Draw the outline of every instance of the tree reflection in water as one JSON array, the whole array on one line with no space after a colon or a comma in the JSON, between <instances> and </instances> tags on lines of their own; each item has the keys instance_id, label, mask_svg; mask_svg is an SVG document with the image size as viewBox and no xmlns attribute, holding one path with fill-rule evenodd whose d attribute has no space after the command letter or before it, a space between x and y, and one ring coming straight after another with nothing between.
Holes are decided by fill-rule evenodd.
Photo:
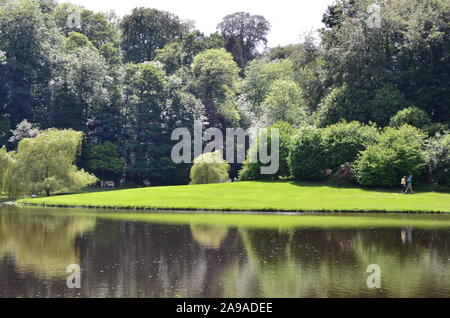
<instances>
[{"instance_id":1,"label":"tree reflection in water","mask_svg":"<svg viewBox=\"0 0 450 318\"><path fill-rule=\"evenodd\" d=\"M400 226L396 227L328 228L322 226L290 229L239 227L193 223L173 225L115 219L108 219L107 214L96 218L86 213L68 213L64 215L61 210L7 210L2 208L0 215L0 296L17 297L73 296L90 297L354 297L388 297L450 296L449 242L450 227L427 228ZM70 291L65 285L66 276L65 269L70 263L79 263L82 269L82 289ZM366 285L368 264L379 264L382 271L382 288L378 290L368 289Z\"/></svg>"}]
</instances>

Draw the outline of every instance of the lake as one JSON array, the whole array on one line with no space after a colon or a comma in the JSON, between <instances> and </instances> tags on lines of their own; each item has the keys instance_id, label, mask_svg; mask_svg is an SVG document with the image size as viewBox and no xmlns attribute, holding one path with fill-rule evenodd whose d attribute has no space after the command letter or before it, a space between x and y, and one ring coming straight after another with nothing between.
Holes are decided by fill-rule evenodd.
<instances>
[{"instance_id":1,"label":"lake","mask_svg":"<svg viewBox=\"0 0 450 318\"><path fill-rule=\"evenodd\" d=\"M132 213L102 210L29 208L0 207L0 297L450 297L450 215L382 214L335 214L331 215L315 214L292 216L227 215L218 217L211 215L150 212ZM68 288L67 283L69 264L78 264L81 270L80 288ZM369 288L367 282L369 275L367 269L372 263L380 268L380 288Z\"/></svg>"}]
</instances>

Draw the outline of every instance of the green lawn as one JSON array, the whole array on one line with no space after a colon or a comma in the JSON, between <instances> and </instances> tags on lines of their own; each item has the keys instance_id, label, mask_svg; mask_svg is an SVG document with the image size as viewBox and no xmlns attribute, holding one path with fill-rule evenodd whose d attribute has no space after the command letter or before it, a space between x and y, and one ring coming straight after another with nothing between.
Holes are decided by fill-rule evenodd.
<instances>
[{"instance_id":1,"label":"green lawn","mask_svg":"<svg viewBox=\"0 0 450 318\"><path fill-rule=\"evenodd\" d=\"M240 211L330 211L353 212L357 211L422 212L450 212L450 193L424 192L406 195L394 190L379 190L356 188L347 188L305 183L285 182L239 182L218 184L181 186L143 188L59 196L46 198L26 199L19 200L19 203L29 203L38 205L57 206L74 206L89 207L154 209L181 210Z\"/></svg>"}]
</instances>

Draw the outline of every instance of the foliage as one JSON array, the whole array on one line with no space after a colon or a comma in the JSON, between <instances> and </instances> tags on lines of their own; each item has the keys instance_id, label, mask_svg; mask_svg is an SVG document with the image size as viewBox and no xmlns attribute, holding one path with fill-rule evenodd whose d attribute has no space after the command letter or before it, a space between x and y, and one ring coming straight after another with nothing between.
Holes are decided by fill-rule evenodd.
<instances>
[{"instance_id":1,"label":"foliage","mask_svg":"<svg viewBox=\"0 0 450 318\"><path fill-rule=\"evenodd\" d=\"M172 74L183 67L188 67L192 62L196 55L208 49L216 48L218 49L223 47L223 38L217 34L211 34L210 36L206 36L202 33L196 30L183 35L179 41L173 42L166 45L161 49L156 50L156 55L155 60L164 63L164 68L167 74Z\"/></svg>"},{"instance_id":2,"label":"foliage","mask_svg":"<svg viewBox=\"0 0 450 318\"><path fill-rule=\"evenodd\" d=\"M13 169L10 173L10 179L7 181L6 190L9 196L16 196L25 194L40 193L44 192L48 196L52 193L63 190L69 190L78 189L94 183L98 180L96 177L87 173L83 170L78 170L74 164L75 158L79 151L81 144L83 133L70 130L63 130L49 129L44 131L36 137L23 139L19 144L17 154L13 154L13 158L16 162Z\"/></svg>"},{"instance_id":3,"label":"foliage","mask_svg":"<svg viewBox=\"0 0 450 318\"><path fill-rule=\"evenodd\" d=\"M363 123L375 122L382 126L387 125L391 116L392 116L406 104L403 96L396 88L391 85L386 85L373 91L369 91L345 84L343 86L335 88L326 96L317 113L317 118L318 124L322 127L336 123L342 120L351 121L359 121Z\"/></svg>"},{"instance_id":4,"label":"foliage","mask_svg":"<svg viewBox=\"0 0 450 318\"><path fill-rule=\"evenodd\" d=\"M264 101L274 81L279 80L291 80L294 78L293 65L289 60L282 60L268 61L264 59L256 59L251 61L246 68L245 77L240 86L246 101L250 104L249 110L260 120L262 116L262 112L261 105Z\"/></svg>"},{"instance_id":5,"label":"foliage","mask_svg":"<svg viewBox=\"0 0 450 318\"><path fill-rule=\"evenodd\" d=\"M17 1L8 1L0 5L0 51L5 52L6 61L2 61L5 65L0 65L0 105L0 111L10 114L10 127L14 127L24 119L32 120L34 106L41 104L41 96L49 80L49 70L53 47L59 43L60 39L54 26L41 10L37 1L29 0L21 0Z\"/></svg>"},{"instance_id":6,"label":"foliage","mask_svg":"<svg viewBox=\"0 0 450 318\"><path fill-rule=\"evenodd\" d=\"M65 40L65 49L69 52L73 50L75 50L82 47L87 47L92 50L96 50L94 46L87 36L77 32L71 32Z\"/></svg>"},{"instance_id":7,"label":"foliage","mask_svg":"<svg viewBox=\"0 0 450 318\"><path fill-rule=\"evenodd\" d=\"M0 194L7 192L7 191L10 186L11 174L14 170L15 165L15 161L12 153L8 153L5 146L3 146L0 150Z\"/></svg>"},{"instance_id":8,"label":"foliage","mask_svg":"<svg viewBox=\"0 0 450 318\"><path fill-rule=\"evenodd\" d=\"M19 142L26 138L33 138L40 134L40 129L36 127L37 126L31 123L30 123L25 119L20 123L19 123L16 128L12 132L12 136L9 140L10 143Z\"/></svg>"},{"instance_id":9,"label":"foliage","mask_svg":"<svg viewBox=\"0 0 450 318\"><path fill-rule=\"evenodd\" d=\"M123 168L123 163L120 157L119 149L116 145L109 141L105 141L104 143L97 145L93 146L90 151L88 165L90 170L94 172L94 174L103 180L117 180L120 176L122 172Z\"/></svg>"},{"instance_id":10,"label":"foliage","mask_svg":"<svg viewBox=\"0 0 450 318\"><path fill-rule=\"evenodd\" d=\"M397 128L387 127L379 137L376 144L370 145L361 153L356 161L355 167L356 179L361 185L376 186L384 186L391 187L399 184L401 178L408 175L419 176L423 174L426 162L423 150L425 134L417 128L407 125Z\"/></svg>"},{"instance_id":11,"label":"foliage","mask_svg":"<svg viewBox=\"0 0 450 318\"><path fill-rule=\"evenodd\" d=\"M279 121L285 121L292 125L297 125L306 121L306 111L301 107L302 101L302 97L300 89L294 81L290 80L278 80L273 82L264 101L261 106L262 111L264 115L263 116L264 123L269 125Z\"/></svg>"},{"instance_id":12,"label":"foliage","mask_svg":"<svg viewBox=\"0 0 450 318\"><path fill-rule=\"evenodd\" d=\"M301 127L291 141L288 160L291 173L297 180L318 180L323 179L324 175L323 171L326 167L324 158L326 154L324 149L322 135L320 129L312 127Z\"/></svg>"},{"instance_id":13,"label":"foliage","mask_svg":"<svg viewBox=\"0 0 450 318\"><path fill-rule=\"evenodd\" d=\"M242 128L267 126L279 120L285 120L296 126L314 123L323 128L345 121L357 121L382 127L389 125L391 118L418 126L432 137L448 131L450 90L447 79L450 73L449 46L449 2L445 0L380 1L381 23L379 28L371 28L366 22L368 15L367 8L374 0L338 0L326 10L318 39L312 32L301 35L298 43L276 48L266 48L270 25L264 17L241 12L226 16L219 25L217 33L205 34L195 29L193 23L182 21L173 13L147 8L136 8L122 19L113 12L95 12L71 3L58 3L52 0L0 0L0 144L11 150L17 145L8 142L12 130L25 119L43 130L50 128L73 129L84 133L83 152L77 159L78 166L88 168L90 148L108 141L117 146L123 161L123 181L136 185L183 184L189 181L189 164L173 164L170 155L172 145L171 132L177 127L192 127L195 119L201 120L205 128L216 127L222 130L230 126ZM359 129L344 130L342 140L335 136L332 142L342 147L332 153L343 157L317 162L319 170L338 169L343 159L353 160L355 151L361 147ZM416 119L400 111L411 105L422 111ZM81 25L68 24L68 18L80 13ZM322 143L322 151L329 152L327 143ZM356 136L355 146L350 143L353 132ZM240 166L232 164L232 175Z\"/></svg>"},{"instance_id":14,"label":"foliage","mask_svg":"<svg viewBox=\"0 0 450 318\"><path fill-rule=\"evenodd\" d=\"M352 122L350 123L343 122L320 129L311 127L301 128L291 142L289 161L292 175L300 180L320 180L333 173L340 173L343 164L352 163L357 159L359 153L378 140L378 131L376 127L364 125L358 122Z\"/></svg>"},{"instance_id":15,"label":"foliage","mask_svg":"<svg viewBox=\"0 0 450 318\"><path fill-rule=\"evenodd\" d=\"M399 127L406 124L419 128L423 128L431 124L431 120L427 113L423 110L416 107L409 107L400 111L391 118L390 122L390 126Z\"/></svg>"},{"instance_id":16,"label":"foliage","mask_svg":"<svg viewBox=\"0 0 450 318\"><path fill-rule=\"evenodd\" d=\"M10 123L8 114L3 114L1 115L0 116L0 145L5 145L8 141L10 137L9 136L11 131L10 128Z\"/></svg>"},{"instance_id":17,"label":"foliage","mask_svg":"<svg viewBox=\"0 0 450 318\"><path fill-rule=\"evenodd\" d=\"M260 44L267 44L267 35L270 29L270 24L263 16L257 15L251 15L245 12L236 12L236 13L228 15L218 24L217 28L223 36L225 40L225 48L232 54L235 61L240 68L244 68L248 62L252 60L257 54L257 49Z\"/></svg>"},{"instance_id":18,"label":"foliage","mask_svg":"<svg viewBox=\"0 0 450 318\"><path fill-rule=\"evenodd\" d=\"M325 153L326 167L335 172L340 168L342 164L351 163L355 161L360 151L362 151L368 146L376 142L378 135L377 127L372 126L365 126L358 122L347 123L343 122L341 123L332 125L322 129L322 136Z\"/></svg>"},{"instance_id":19,"label":"foliage","mask_svg":"<svg viewBox=\"0 0 450 318\"><path fill-rule=\"evenodd\" d=\"M65 36L67 36L72 32L80 33L86 36L93 44L99 50L103 45L110 44L117 47L119 38L115 25L111 22L109 18L105 13L99 12L95 13L92 11L71 3L65 2L63 3L59 3L53 10L53 17L57 25ZM80 29L75 24L74 27L70 27L67 22L70 14L80 14Z\"/></svg>"},{"instance_id":20,"label":"foliage","mask_svg":"<svg viewBox=\"0 0 450 318\"><path fill-rule=\"evenodd\" d=\"M205 184L212 183L225 182L229 180L229 174L228 174L230 167L228 163L222 159L222 154L218 151L211 153L205 153L194 159L194 163L192 167L190 172L191 184Z\"/></svg>"},{"instance_id":21,"label":"foliage","mask_svg":"<svg viewBox=\"0 0 450 318\"><path fill-rule=\"evenodd\" d=\"M427 163L431 180L433 182L438 184L450 186L450 133L444 133L446 134L439 135L427 141L426 148L426 153Z\"/></svg>"},{"instance_id":22,"label":"foliage","mask_svg":"<svg viewBox=\"0 0 450 318\"><path fill-rule=\"evenodd\" d=\"M194 119L201 117L203 106L195 97L184 89L181 79L175 76L167 77L153 62L137 65L129 64L126 70L125 91L129 98L123 106L126 114L124 132L128 141L124 146L123 151L125 160L124 164L127 168L126 177L129 182L152 184L174 184L187 181L188 173L185 166L177 166L171 160L171 148L173 144L170 140L171 132L177 127L192 127Z\"/></svg>"},{"instance_id":23,"label":"foliage","mask_svg":"<svg viewBox=\"0 0 450 318\"><path fill-rule=\"evenodd\" d=\"M130 15L126 15L121 21L120 26L122 33L122 47L124 54L125 61L139 63L146 61L150 61L155 57L156 49L161 49L167 44L178 39L187 31L185 26L177 16L168 12L155 9L145 8L135 8Z\"/></svg>"},{"instance_id":24,"label":"foliage","mask_svg":"<svg viewBox=\"0 0 450 318\"><path fill-rule=\"evenodd\" d=\"M271 150L272 130L274 128L279 130L279 171L274 175L261 174L261 162L251 162L256 160L250 160L250 156L258 154L259 142L260 135L257 139L251 146L248 157L239 173L239 180L245 181L263 179L276 179L280 177L290 177L290 172L288 163L289 147L294 129L289 123L283 122L278 122L267 128L267 148Z\"/></svg>"},{"instance_id":25,"label":"foliage","mask_svg":"<svg viewBox=\"0 0 450 318\"><path fill-rule=\"evenodd\" d=\"M234 97L237 91L238 72L238 68L231 55L224 49L209 49L195 56L194 60L191 66L194 77L197 92L198 96L202 101L205 106L206 115L211 126L216 127L223 127L227 124L236 123L239 119L239 115L237 112Z\"/></svg>"},{"instance_id":26,"label":"foliage","mask_svg":"<svg viewBox=\"0 0 450 318\"><path fill-rule=\"evenodd\" d=\"M334 88L347 84L354 89L370 92L384 85L395 86L407 100L404 106L386 114L391 116L405 106L413 104L427 112L437 122L448 122L449 110L447 102L450 91L445 79L449 72L448 45L450 30L448 26L449 18L449 2L444 0L421 0L385 1L380 3L380 28L372 28L366 23L368 6L372 4L372 0L349 1L338 0L328 11L324 17L326 27L321 30L321 37L327 69L326 78ZM377 120L371 117L359 120L364 122ZM356 119L346 117L347 121ZM360 106L360 103L354 103L355 106ZM380 121L380 125L388 124Z\"/></svg>"}]
</instances>

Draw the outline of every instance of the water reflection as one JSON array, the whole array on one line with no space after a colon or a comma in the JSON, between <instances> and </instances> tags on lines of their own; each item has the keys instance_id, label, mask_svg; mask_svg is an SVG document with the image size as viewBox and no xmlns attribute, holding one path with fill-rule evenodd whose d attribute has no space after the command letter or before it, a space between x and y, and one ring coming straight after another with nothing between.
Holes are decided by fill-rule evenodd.
<instances>
[{"instance_id":1,"label":"water reflection","mask_svg":"<svg viewBox=\"0 0 450 318\"><path fill-rule=\"evenodd\" d=\"M353 228L327 228L315 227L283 229L274 228L228 227L219 225L189 224L169 225L134 221L109 219L107 215L94 217L84 212L63 214L65 210L30 209L0 208L0 297L250 297L450 297L450 227L426 228L403 226L382 228L378 227ZM65 285L67 264L78 263L82 269L82 289L70 290ZM369 264L379 264L382 270L382 288L377 291L366 287L366 269Z\"/></svg>"},{"instance_id":2,"label":"water reflection","mask_svg":"<svg viewBox=\"0 0 450 318\"><path fill-rule=\"evenodd\" d=\"M216 249L220 248L221 245L228 233L228 228L220 226L202 225L197 225L191 224L190 228L193 240L203 246Z\"/></svg>"}]
</instances>

